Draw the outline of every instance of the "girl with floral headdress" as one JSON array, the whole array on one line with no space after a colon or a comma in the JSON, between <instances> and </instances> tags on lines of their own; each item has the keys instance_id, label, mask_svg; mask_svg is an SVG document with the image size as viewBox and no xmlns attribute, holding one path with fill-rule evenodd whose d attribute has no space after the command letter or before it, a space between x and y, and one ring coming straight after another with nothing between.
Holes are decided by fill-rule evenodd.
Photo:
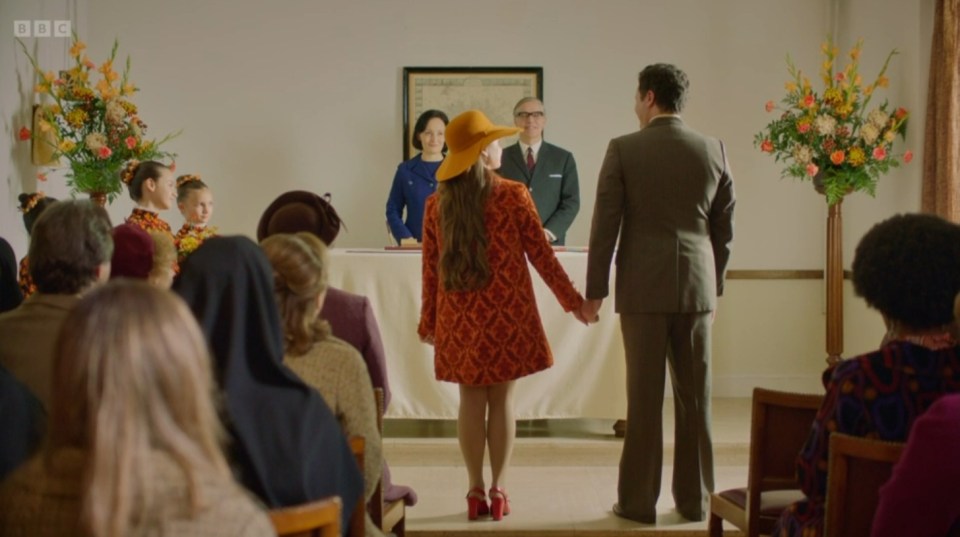
<instances>
[{"instance_id":1,"label":"girl with floral headdress","mask_svg":"<svg viewBox=\"0 0 960 537\"><path fill-rule=\"evenodd\" d=\"M208 226L209 220L212 215L214 204L212 192L199 175L188 175L179 176L176 181L177 191L177 205L184 219L184 224L174 237L177 248L179 261L181 262L207 239L216 236L217 232L216 227Z\"/></svg>"},{"instance_id":2,"label":"girl with floral headdress","mask_svg":"<svg viewBox=\"0 0 960 537\"><path fill-rule=\"evenodd\" d=\"M21 193L19 197L20 205L19 209L23 214L23 219L28 235L32 232L32 228L34 223L41 213L51 204L58 200L54 198L48 197L42 192L29 193ZM28 256L25 255L20 261L18 275L19 285L24 301L36 291L36 287L29 272L29 265Z\"/></svg>"},{"instance_id":3,"label":"girl with floral headdress","mask_svg":"<svg viewBox=\"0 0 960 537\"><path fill-rule=\"evenodd\" d=\"M131 160L121 172L121 181L128 186L131 199L137 204L126 221L147 231L156 230L163 231L172 234L169 224L158 215L162 211L169 210L173 205L176 195L173 173L170 167L155 161L143 161Z\"/></svg>"}]
</instances>

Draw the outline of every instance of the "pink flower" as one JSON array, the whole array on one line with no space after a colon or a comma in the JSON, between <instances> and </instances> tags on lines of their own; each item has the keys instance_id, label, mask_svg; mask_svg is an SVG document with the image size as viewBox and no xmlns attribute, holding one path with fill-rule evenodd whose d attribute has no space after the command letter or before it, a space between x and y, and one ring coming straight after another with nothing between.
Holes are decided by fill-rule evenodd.
<instances>
[{"instance_id":1,"label":"pink flower","mask_svg":"<svg viewBox=\"0 0 960 537\"><path fill-rule=\"evenodd\" d=\"M29 140L31 137L31 132L28 128L24 126L18 131L18 136L19 140L24 141Z\"/></svg>"},{"instance_id":2,"label":"pink flower","mask_svg":"<svg viewBox=\"0 0 960 537\"><path fill-rule=\"evenodd\" d=\"M872 153L873 158L878 161L881 161L885 159L887 155L886 149L882 146L877 146Z\"/></svg>"},{"instance_id":3,"label":"pink flower","mask_svg":"<svg viewBox=\"0 0 960 537\"><path fill-rule=\"evenodd\" d=\"M815 103L815 99L812 94L808 94L804 97L803 101L803 105L808 108L812 107Z\"/></svg>"},{"instance_id":4,"label":"pink flower","mask_svg":"<svg viewBox=\"0 0 960 537\"><path fill-rule=\"evenodd\" d=\"M797 127L798 131L802 134L806 133L810 130L811 126L809 123L799 123Z\"/></svg>"},{"instance_id":5,"label":"pink flower","mask_svg":"<svg viewBox=\"0 0 960 537\"><path fill-rule=\"evenodd\" d=\"M907 114L908 113L906 109L902 107L898 107L894 114L894 115L898 120L904 118Z\"/></svg>"},{"instance_id":6,"label":"pink flower","mask_svg":"<svg viewBox=\"0 0 960 537\"><path fill-rule=\"evenodd\" d=\"M845 160L845 154L843 150L838 150L831 153L830 158L831 162L836 165L842 164Z\"/></svg>"},{"instance_id":7,"label":"pink flower","mask_svg":"<svg viewBox=\"0 0 960 537\"><path fill-rule=\"evenodd\" d=\"M768 113L773 111L775 107L775 104L773 100L768 100L765 105L765 109Z\"/></svg>"},{"instance_id":8,"label":"pink flower","mask_svg":"<svg viewBox=\"0 0 960 537\"><path fill-rule=\"evenodd\" d=\"M38 173L36 177L38 181L45 182L47 179L47 174L45 173Z\"/></svg>"},{"instance_id":9,"label":"pink flower","mask_svg":"<svg viewBox=\"0 0 960 537\"><path fill-rule=\"evenodd\" d=\"M102 159L106 159L110 157L111 156L113 152L110 148L106 146L102 146L98 151L98 157Z\"/></svg>"},{"instance_id":10,"label":"pink flower","mask_svg":"<svg viewBox=\"0 0 960 537\"><path fill-rule=\"evenodd\" d=\"M760 149L761 147L761 151L765 152L772 153L774 149L773 143L769 139L765 139L762 143Z\"/></svg>"},{"instance_id":11,"label":"pink flower","mask_svg":"<svg viewBox=\"0 0 960 537\"><path fill-rule=\"evenodd\" d=\"M843 72L840 72L836 73L835 77L838 82L843 82L846 78L846 74Z\"/></svg>"},{"instance_id":12,"label":"pink flower","mask_svg":"<svg viewBox=\"0 0 960 537\"><path fill-rule=\"evenodd\" d=\"M819 169L817 165L813 163L809 163L806 167L806 173L811 177L816 175L819 171Z\"/></svg>"},{"instance_id":13,"label":"pink flower","mask_svg":"<svg viewBox=\"0 0 960 537\"><path fill-rule=\"evenodd\" d=\"M904 154L903 159L904 163L910 163L913 159L913 153L911 150L907 150Z\"/></svg>"},{"instance_id":14,"label":"pink flower","mask_svg":"<svg viewBox=\"0 0 960 537\"><path fill-rule=\"evenodd\" d=\"M125 140L125 143L128 149L132 149L136 146L137 142L136 138L132 136L128 136Z\"/></svg>"}]
</instances>

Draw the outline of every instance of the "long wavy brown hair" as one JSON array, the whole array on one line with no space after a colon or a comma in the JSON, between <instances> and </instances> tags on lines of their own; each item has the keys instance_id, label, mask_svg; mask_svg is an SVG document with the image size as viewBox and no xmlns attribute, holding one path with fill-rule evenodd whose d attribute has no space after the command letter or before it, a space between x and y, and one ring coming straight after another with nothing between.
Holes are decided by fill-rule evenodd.
<instances>
[{"instance_id":1,"label":"long wavy brown hair","mask_svg":"<svg viewBox=\"0 0 960 537\"><path fill-rule=\"evenodd\" d=\"M446 291L468 291L482 288L490 281L491 271L487 255L488 240L484 218L484 208L491 191L493 179L489 171L478 161L467 171L447 181L441 182L438 189L439 211L439 222L442 239L439 263L440 274Z\"/></svg>"},{"instance_id":2,"label":"long wavy brown hair","mask_svg":"<svg viewBox=\"0 0 960 537\"><path fill-rule=\"evenodd\" d=\"M210 479L230 484L232 478L221 446L225 435L217 412L215 387L206 342L189 307L174 294L139 281L121 280L104 285L86 295L67 316L57 342L54 359L52 410L48 457L58 448L75 447L87 452L81 491L80 521L89 536L116 537L143 534L148 521L161 518L165 508L152 493L157 476L151 461L151 451L165 452L181 470L187 483L188 516L193 516L220 499L201 495L201 483Z\"/></svg>"},{"instance_id":3,"label":"long wavy brown hair","mask_svg":"<svg viewBox=\"0 0 960 537\"><path fill-rule=\"evenodd\" d=\"M294 356L302 356L317 342L322 341L332 335L329 323L319 317L317 297L327 289L328 273L327 247L319 238L307 231L294 234L278 234L265 238L260 244L274 269L274 292L280 311L284 329L285 353Z\"/></svg>"}]
</instances>

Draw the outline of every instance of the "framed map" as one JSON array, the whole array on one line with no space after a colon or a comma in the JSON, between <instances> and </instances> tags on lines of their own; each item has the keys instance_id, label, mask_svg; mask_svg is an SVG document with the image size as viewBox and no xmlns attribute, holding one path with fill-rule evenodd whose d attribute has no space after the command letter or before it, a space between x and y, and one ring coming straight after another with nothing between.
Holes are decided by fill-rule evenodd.
<instances>
[{"instance_id":1,"label":"framed map","mask_svg":"<svg viewBox=\"0 0 960 537\"><path fill-rule=\"evenodd\" d=\"M513 126L512 110L517 101L524 97L543 98L543 67L404 67L403 72L403 137L404 161L417 153L412 144L412 132L420 113L430 109L442 110L450 119L467 110L478 109L484 112L494 124ZM501 141L504 146L514 142L512 137Z\"/></svg>"}]
</instances>

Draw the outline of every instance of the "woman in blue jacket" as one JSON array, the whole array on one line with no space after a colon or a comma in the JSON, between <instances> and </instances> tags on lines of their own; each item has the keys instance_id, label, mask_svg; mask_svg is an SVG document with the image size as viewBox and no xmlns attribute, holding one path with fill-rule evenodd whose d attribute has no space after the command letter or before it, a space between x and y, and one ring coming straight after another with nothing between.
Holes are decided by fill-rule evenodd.
<instances>
[{"instance_id":1,"label":"woman in blue jacket","mask_svg":"<svg viewBox=\"0 0 960 537\"><path fill-rule=\"evenodd\" d=\"M394 239L399 245L403 239L414 239L418 244L422 238L423 212L426 198L436 190L437 183L435 173L443 159L446 148L445 141L445 130L449 119L444 112L431 109L422 113L417 120L412 137L412 146L422 152L418 155L400 164L397 169L386 205L387 224ZM406 219L402 218L406 209Z\"/></svg>"}]
</instances>

